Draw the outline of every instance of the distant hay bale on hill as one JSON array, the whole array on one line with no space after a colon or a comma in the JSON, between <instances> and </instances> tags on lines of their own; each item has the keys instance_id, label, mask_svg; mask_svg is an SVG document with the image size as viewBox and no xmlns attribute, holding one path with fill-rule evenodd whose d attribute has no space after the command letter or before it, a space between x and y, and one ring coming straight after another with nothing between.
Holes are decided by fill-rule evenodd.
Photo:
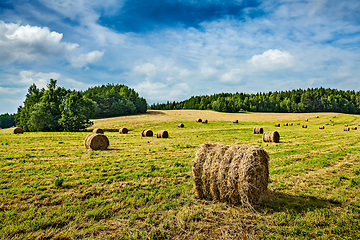
<instances>
[{"instance_id":1,"label":"distant hay bale on hill","mask_svg":"<svg viewBox=\"0 0 360 240\"><path fill-rule=\"evenodd\" d=\"M13 129L12 132L14 134L23 134L24 132L24 130L22 128L18 127L17 127Z\"/></svg>"},{"instance_id":2,"label":"distant hay bale on hill","mask_svg":"<svg viewBox=\"0 0 360 240\"><path fill-rule=\"evenodd\" d=\"M128 129L124 127L122 128L120 128L119 131L120 134L127 134L128 133Z\"/></svg>"},{"instance_id":3,"label":"distant hay bale on hill","mask_svg":"<svg viewBox=\"0 0 360 240\"><path fill-rule=\"evenodd\" d=\"M290 126L294 125L292 124L294 123L289 123Z\"/></svg>"},{"instance_id":4,"label":"distant hay bale on hill","mask_svg":"<svg viewBox=\"0 0 360 240\"><path fill-rule=\"evenodd\" d=\"M343 125L346 127L348 127L348 124Z\"/></svg>"},{"instance_id":5,"label":"distant hay bale on hill","mask_svg":"<svg viewBox=\"0 0 360 240\"><path fill-rule=\"evenodd\" d=\"M252 147L243 145L226 145L210 143L205 143L200 146L193 161L192 172L196 197L200 198L225 202L229 202L233 204L241 204L248 207L252 205L260 203L267 192L267 188L269 180L269 156L263 148L255 146Z\"/></svg>"},{"instance_id":6,"label":"distant hay bale on hill","mask_svg":"<svg viewBox=\"0 0 360 240\"><path fill-rule=\"evenodd\" d=\"M238 120L233 120L233 123L238 123Z\"/></svg>"},{"instance_id":7,"label":"distant hay bale on hill","mask_svg":"<svg viewBox=\"0 0 360 240\"><path fill-rule=\"evenodd\" d=\"M143 136L141 137L152 137L153 135L153 134L152 130L146 129L143 130L141 135Z\"/></svg>"},{"instance_id":8,"label":"distant hay bale on hill","mask_svg":"<svg viewBox=\"0 0 360 240\"><path fill-rule=\"evenodd\" d=\"M331 124L331 126L334 126L334 124Z\"/></svg>"},{"instance_id":9,"label":"distant hay bale on hill","mask_svg":"<svg viewBox=\"0 0 360 240\"><path fill-rule=\"evenodd\" d=\"M182 123L178 124L178 126L179 128L183 128L185 126L183 125L185 124Z\"/></svg>"},{"instance_id":10,"label":"distant hay bale on hill","mask_svg":"<svg viewBox=\"0 0 360 240\"><path fill-rule=\"evenodd\" d=\"M316 116L316 118L319 118L319 116Z\"/></svg>"},{"instance_id":11,"label":"distant hay bale on hill","mask_svg":"<svg viewBox=\"0 0 360 240\"><path fill-rule=\"evenodd\" d=\"M89 135L88 135L85 140L85 146L87 149L96 150L105 150L107 149L109 145L109 141L106 135L97 133L93 133Z\"/></svg>"},{"instance_id":12,"label":"distant hay bale on hill","mask_svg":"<svg viewBox=\"0 0 360 240\"><path fill-rule=\"evenodd\" d=\"M202 120L202 123L208 123L208 121L209 120L206 119Z\"/></svg>"},{"instance_id":13,"label":"distant hay bale on hill","mask_svg":"<svg viewBox=\"0 0 360 240\"><path fill-rule=\"evenodd\" d=\"M307 125L302 125L302 128L307 128Z\"/></svg>"},{"instance_id":14,"label":"distant hay bale on hill","mask_svg":"<svg viewBox=\"0 0 360 240\"><path fill-rule=\"evenodd\" d=\"M279 143L280 137L279 133L277 131L274 131L270 132L264 132L262 138L264 143L265 142L272 142Z\"/></svg>"},{"instance_id":15,"label":"distant hay bale on hill","mask_svg":"<svg viewBox=\"0 0 360 240\"><path fill-rule=\"evenodd\" d=\"M357 130L357 127L353 127L350 129L354 130Z\"/></svg>"},{"instance_id":16,"label":"distant hay bale on hill","mask_svg":"<svg viewBox=\"0 0 360 240\"><path fill-rule=\"evenodd\" d=\"M158 139L159 138L168 138L168 132L165 130L159 130L156 135Z\"/></svg>"},{"instance_id":17,"label":"distant hay bale on hill","mask_svg":"<svg viewBox=\"0 0 360 240\"><path fill-rule=\"evenodd\" d=\"M325 129L324 126L319 126L319 129Z\"/></svg>"},{"instance_id":18,"label":"distant hay bale on hill","mask_svg":"<svg viewBox=\"0 0 360 240\"><path fill-rule=\"evenodd\" d=\"M325 125L329 125L329 123L325 123Z\"/></svg>"},{"instance_id":19,"label":"distant hay bale on hill","mask_svg":"<svg viewBox=\"0 0 360 240\"><path fill-rule=\"evenodd\" d=\"M275 126L276 127L280 127L280 123L276 123Z\"/></svg>"},{"instance_id":20,"label":"distant hay bale on hill","mask_svg":"<svg viewBox=\"0 0 360 240\"><path fill-rule=\"evenodd\" d=\"M282 125L287 126L288 126L288 123L285 123Z\"/></svg>"},{"instance_id":21,"label":"distant hay bale on hill","mask_svg":"<svg viewBox=\"0 0 360 240\"><path fill-rule=\"evenodd\" d=\"M308 119L305 119L305 121L308 121Z\"/></svg>"},{"instance_id":22,"label":"distant hay bale on hill","mask_svg":"<svg viewBox=\"0 0 360 240\"><path fill-rule=\"evenodd\" d=\"M254 127L253 132L255 134L263 134L263 128L259 127Z\"/></svg>"},{"instance_id":23,"label":"distant hay bale on hill","mask_svg":"<svg viewBox=\"0 0 360 240\"><path fill-rule=\"evenodd\" d=\"M336 116L333 116L333 118L336 118Z\"/></svg>"},{"instance_id":24,"label":"distant hay bale on hill","mask_svg":"<svg viewBox=\"0 0 360 240\"><path fill-rule=\"evenodd\" d=\"M297 123L297 125L300 125L300 123Z\"/></svg>"},{"instance_id":25,"label":"distant hay bale on hill","mask_svg":"<svg viewBox=\"0 0 360 240\"><path fill-rule=\"evenodd\" d=\"M93 129L92 133L93 131L93 133L104 134L104 133L103 129L99 128L94 128L96 129Z\"/></svg>"},{"instance_id":26,"label":"distant hay bale on hill","mask_svg":"<svg viewBox=\"0 0 360 240\"><path fill-rule=\"evenodd\" d=\"M195 121L198 122L202 122L202 119L199 118Z\"/></svg>"},{"instance_id":27,"label":"distant hay bale on hill","mask_svg":"<svg viewBox=\"0 0 360 240\"><path fill-rule=\"evenodd\" d=\"M344 131L350 131L350 128L348 127L344 127Z\"/></svg>"}]
</instances>

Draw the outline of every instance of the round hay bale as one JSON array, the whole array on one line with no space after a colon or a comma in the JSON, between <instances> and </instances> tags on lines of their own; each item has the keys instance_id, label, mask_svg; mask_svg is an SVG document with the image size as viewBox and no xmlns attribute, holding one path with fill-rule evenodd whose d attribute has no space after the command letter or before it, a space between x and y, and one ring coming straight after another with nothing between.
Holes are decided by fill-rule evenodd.
<instances>
[{"instance_id":1,"label":"round hay bale","mask_svg":"<svg viewBox=\"0 0 360 240\"><path fill-rule=\"evenodd\" d=\"M104 134L104 133L103 129L99 128L94 128L96 129L93 129L92 133Z\"/></svg>"},{"instance_id":2,"label":"round hay bale","mask_svg":"<svg viewBox=\"0 0 360 240\"><path fill-rule=\"evenodd\" d=\"M202 123L208 123L208 120L204 119L203 121L202 119Z\"/></svg>"},{"instance_id":3,"label":"round hay bale","mask_svg":"<svg viewBox=\"0 0 360 240\"><path fill-rule=\"evenodd\" d=\"M120 128L119 131L120 134L127 134L128 133L128 129L124 127L122 128Z\"/></svg>"},{"instance_id":4,"label":"round hay bale","mask_svg":"<svg viewBox=\"0 0 360 240\"><path fill-rule=\"evenodd\" d=\"M348 127L348 124L343 125L346 127Z\"/></svg>"},{"instance_id":5,"label":"round hay bale","mask_svg":"<svg viewBox=\"0 0 360 240\"><path fill-rule=\"evenodd\" d=\"M17 127L13 129L12 132L14 134L23 134L24 132L24 130L22 128L18 127Z\"/></svg>"},{"instance_id":6,"label":"round hay bale","mask_svg":"<svg viewBox=\"0 0 360 240\"><path fill-rule=\"evenodd\" d=\"M275 126L276 127L280 127L280 123L276 123Z\"/></svg>"},{"instance_id":7,"label":"round hay bale","mask_svg":"<svg viewBox=\"0 0 360 240\"><path fill-rule=\"evenodd\" d=\"M279 133L276 131L272 131L274 132L264 132L262 138L264 143L265 142L272 142L279 143L280 137Z\"/></svg>"},{"instance_id":8,"label":"round hay bale","mask_svg":"<svg viewBox=\"0 0 360 240\"><path fill-rule=\"evenodd\" d=\"M305 119L305 121L308 121L308 119Z\"/></svg>"},{"instance_id":9,"label":"round hay bale","mask_svg":"<svg viewBox=\"0 0 360 240\"><path fill-rule=\"evenodd\" d=\"M287 126L288 126L288 123L285 123L282 125Z\"/></svg>"},{"instance_id":10,"label":"round hay bale","mask_svg":"<svg viewBox=\"0 0 360 240\"><path fill-rule=\"evenodd\" d=\"M226 145L210 143L206 143L201 145L193 161L192 172L196 196L200 198L225 202L229 202L233 204L241 204L245 206L251 207L251 205L260 203L267 192L267 188L269 180L269 156L263 148L255 146L252 147L244 145Z\"/></svg>"},{"instance_id":11,"label":"round hay bale","mask_svg":"<svg viewBox=\"0 0 360 240\"><path fill-rule=\"evenodd\" d=\"M300 125L300 123L297 123L297 125Z\"/></svg>"},{"instance_id":12,"label":"round hay bale","mask_svg":"<svg viewBox=\"0 0 360 240\"><path fill-rule=\"evenodd\" d=\"M350 129L354 130L357 130L357 127L353 127Z\"/></svg>"},{"instance_id":13,"label":"round hay bale","mask_svg":"<svg viewBox=\"0 0 360 240\"><path fill-rule=\"evenodd\" d=\"M319 129L325 129L324 126L319 126Z\"/></svg>"},{"instance_id":14,"label":"round hay bale","mask_svg":"<svg viewBox=\"0 0 360 240\"><path fill-rule=\"evenodd\" d=\"M143 130L141 135L143 136L141 137L152 137L153 135L153 134L152 130L146 129Z\"/></svg>"},{"instance_id":15,"label":"round hay bale","mask_svg":"<svg viewBox=\"0 0 360 240\"><path fill-rule=\"evenodd\" d=\"M329 123L325 123L325 125L329 125Z\"/></svg>"},{"instance_id":16,"label":"round hay bale","mask_svg":"<svg viewBox=\"0 0 360 240\"><path fill-rule=\"evenodd\" d=\"M159 138L168 138L168 132L165 130L159 130L156 135L158 139Z\"/></svg>"},{"instance_id":17,"label":"round hay bale","mask_svg":"<svg viewBox=\"0 0 360 240\"><path fill-rule=\"evenodd\" d=\"M289 126L292 126L293 124L294 123L289 123Z\"/></svg>"},{"instance_id":18,"label":"round hay bale","mask_svg":"<svg viewBox=\"0 0 360 240\"><path fill-rule=\"evenodd\" d=\"M307 128L307 125L302 125L302 128Z\"/></svg>"},{"instance_id":19,"label":"round hay bale","mask_svg":"<svg viewBox=\"0 0 360 240\"><path fill-rule=\"evenodd\" d=\"M178 126L179 128L183 128L185 126L183 125L185 124L182 123L178 124Z\"/></svg>"},{"instance_id":20,"label":"round hay bale","mask_svg":"<svg viewBox=\"0 0 360 240\"><path fill-rule=\"evenodd\" d=\"M316 118L319 118L319 116L316 116Z\"/></svg>"},{"instance_id":21,"label":"round hay bale","mask_svg":"<svg viewBox=\"0 0 360 240\"><path fill-rule=\"evenodd\" d=\"M344 127L344 131L350 131L350 128L348 127Z\"/></svg>"},{"instance_id":22,"label":"round hay bale","mask_svg":"<svg viewBox=\"0 0 360 240\"><path fill-rule=\"evenodd\" d=\"M334 124L331 124L331 126L334 126Z\"/></svg>"},{"instance_id":23,"label":"round hay bale","mask_svg":"<svg viewBox=\"0 0 360 240\"><path fill-rule=\"evenodd\" d=\"M253 132L255 134L263 134L263 128L259 127L254 127Z\"/></svg>"},{"instance_id":24,"label":"round hay bale","mask_svg":"<svg viewBox=\"0 0 360 240\"><path fill-rule=\"evenodd\" d=\"M333 118L336 118L336 116L333 116Z\"/></svg>"},{"instance_id":25,"label":"round hay bale","mask_svg":"<svg viewBox=\"0 0 360 240\"><path fill-rule=\"evenodd\" d=\"M85 140L85 146L87 149L96 150L105 150L107 149L109 145L109 141L106 135L103 134L93 133L89 135L88 135Z\"/></svg>"},{"instance_id":26,"label":"round hay bale","mask_svg":"<svg viewBox=\"0 0 360 240\"><path fill-rule=\"evenodd\" d=\"M198 122L202 122L202 119L199 118L195 121Z\"/></svg>"},{"instance_id":27,"label":"round hay bale","mask_svg":"<svg viewBox=\"0 0 360 240\"><path fill-rule=\"evenodd\" d=\"M238 123L238 120L233 120L233 123Z\"/></svg>"}]
</instances>

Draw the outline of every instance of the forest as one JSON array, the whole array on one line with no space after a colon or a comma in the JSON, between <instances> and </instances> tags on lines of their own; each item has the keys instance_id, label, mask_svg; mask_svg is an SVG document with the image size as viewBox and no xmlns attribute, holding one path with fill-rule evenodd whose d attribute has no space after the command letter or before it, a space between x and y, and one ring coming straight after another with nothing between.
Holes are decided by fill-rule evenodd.
<instances>
[{"instance_id":1,"label":"forest","mask_svg":"<svg viewBox=\"0 0 360 240\"><path fill-rule=\"evenodd\" d=\"M187 109L212 110L223 112L268 112L291 113L320 112L335 112L355 114L360 113L360 92L339 90L319 87L321 88L309 88L305 90L301 89L286 91L278 91L274 92L250 94L244 93L222 93L210 95L193 96L186 100L178 102L172 102L152 104L149 108L157 110Z\"/></svg>"},{"instance_id":2,"label":"forest","mask_svg":"<svg viewBox=\"0 0 360 240\"><path fill-rule=\"evenodd\" d=\"M145 113L147 109L147 101L143 98L139 97L138 93L124 85L116 84L110 84L90 88L83 92L79 91L66 89L62 87L57 86L57 80L50 79L50 83L47 84L47 89L39 89L34 83L30 86L24 102L24 106L20 106L15 116L16 125L26 131L77 131L85 129L93 124L89 119L111 117L141 113Z\"/></svg>"}]
</instances>

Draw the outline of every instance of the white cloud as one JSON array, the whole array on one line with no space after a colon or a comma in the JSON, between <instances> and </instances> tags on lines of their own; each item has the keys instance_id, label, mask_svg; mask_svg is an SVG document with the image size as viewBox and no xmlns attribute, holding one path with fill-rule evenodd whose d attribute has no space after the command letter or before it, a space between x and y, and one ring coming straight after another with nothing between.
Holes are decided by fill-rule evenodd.
<instances>
[{"instance_id":1,"label":"white cloud","mask_svg":"<svg viewBox=\"0 0 360 240\"><path fill-rule=\"evenodd\" d=\"M35 73L32 71L25 71L25 70L20 72L20 82L18 83L29 85L29 86L34 83L35 83L38 88L45 88L50 79L54 79L57 80L60 78L60 74L55 72L45 73L41 72Z\"/></svg>"},{"instance_id":2,"label":"white cloud","mask_svg":"<svg viewBox=\"0 0 360 240\"><path fill-rule=\"evenodd\" d=\"M62 42L63 34L54 31L50 31L48 27L40 27L27 25L23 26L13 23L6 23L0 20L0 62L5 63L10 63L16 61L22 62L27 61L34 61L41 60L52 57L60 57L64 55L64 52L71 51L79 46L76 44Z\"/></svg>"},{"instance_id":3,"label":"white cloud","mask_svg":"<svg viewBox=\"0 0 360 240\"><path fill-rule=\"evenodd\" d=\"M154 64L150 63L146 63L141 65L135 66L135 69L134 67L133 71L138 73L147 75L149 77L154 76L156 72L156 66Z\"/></svg>"},{"instance_id":4,"label":"white cloud","mask_svg":"<svg viewBox=\"0 0 360 240\"><path fill-rule=\"evenodd\" d=\"M81 55L71 57L69 61L70 61L72 67L77 68L81 68L86 66L87 64L92 63L93 63L100 60L104 54L104 50L100 52L100 51L95 50L86 54L79 54Z\"/></svg>"},{"instance_id":5,"label":"white cloud","mask_svg":"<svg viewBox=\"0 0 360 240\"><path fill-rule=\"evenodd\" d=\"M255 55L248 61L250 65L254 67L256 71L257 70L277 70L287 68L294 66L294 59L292 55L288 52L284 51L283 52L277 49L269 49L269 50L260 55Z\"/></svg>"},{"instance_id":6,"label":"white cloud","mask_svg":"<svg viewBox=\"0 0 360 240\"><path fill-rule=\"evenodd\" d=\"M0 93L5 94L15 94L21 91L20 89L15 88L1 87L0 85Z\"/></svg>"},{"instance_id":7,"label":"white cloud","mask_svg":"<svg viewBox=\"0 0 360 240\"><path fill-rule=\"evenodd\" d=\"M178 99L187 95L190 89L187 83L166 84L161 82L152 82L146 81L140 83L134 87L135 90L139 92L141 96L145 97L149 102L162 101L173 101Z\"/></svg>"}]
</instances>

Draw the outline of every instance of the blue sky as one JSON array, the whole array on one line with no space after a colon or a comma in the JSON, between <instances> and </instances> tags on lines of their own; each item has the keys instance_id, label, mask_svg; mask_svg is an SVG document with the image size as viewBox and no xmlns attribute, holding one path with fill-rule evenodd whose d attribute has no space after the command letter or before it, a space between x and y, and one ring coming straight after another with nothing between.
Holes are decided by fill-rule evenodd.
<instances>
[{"instance_id":1,"label":"blue sky","mask_svg":"<svg viewBox=\"0 0 360 240\"><path fill-rule=\"evenodd\" d=\"M184 100L191 96L224 92L243 92L250 93L320 87L360 91L360 1L314 0L250 1L190 0L101 0L0 0L0 113L14 113L23 102L29 86L34 83L39 87L45 87L50 78L57 79L60 86L80 90L93 86L110 83L124 84L138 91L149 103Z\"/></svg>"}]
</instances>

